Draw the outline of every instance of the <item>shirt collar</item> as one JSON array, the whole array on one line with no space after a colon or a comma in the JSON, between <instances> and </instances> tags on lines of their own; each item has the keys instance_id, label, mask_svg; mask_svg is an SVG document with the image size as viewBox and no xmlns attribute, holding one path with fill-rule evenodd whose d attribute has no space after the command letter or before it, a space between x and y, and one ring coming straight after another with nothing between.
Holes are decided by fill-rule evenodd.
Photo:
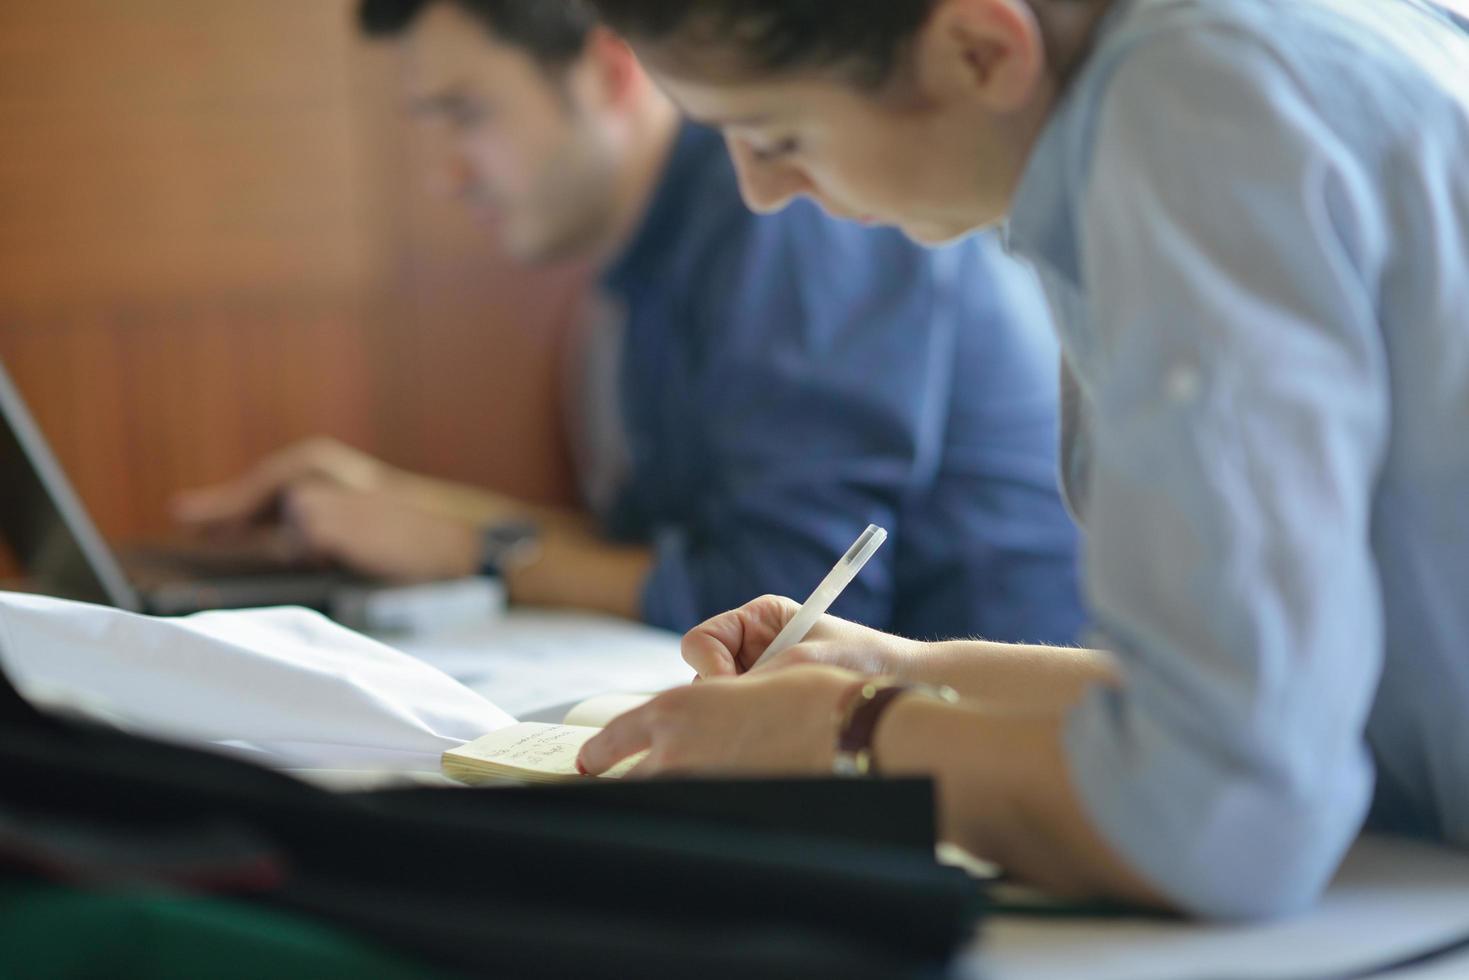
<instances>
[{"instance_id":1,"label":"shirt collar","mask_svg":"<svg viewBox=\"0 0 1469 980\"><path fill-rule=\"evenodd\" d=\"M1051 115L1031 151L1012 202L1005 230L1005 240L1009 251L1064 276L1073 283L1079 282L1079 273L1065 148L1067 141L1067 128L1064 117L1069 106L1063 102Z\"/></svg>"},{"instance_id":2,"label":"shirt collar","mask_svg":"<svg viewBox=\"0 0 1469 980\"><path fill-rule=\"evenodd\" d=\"M1078 157L1090 134L1083 132L1089 115L1085 105L1097 94L1089 90L1094 78L1096 55L1106 37L1117 29L1134 0L1115 0L1096 27L1091 50L1049 116L1026 161L1005 228L1007 249L1060 275L1073 285L1080 284L1080 268L1075 229L1078 187L1083 163Z\"/></svg>"},{"instance_id":3,"label":"shirt collar","mask_svg":"<svg viewBox=\"0 0 1469 980\"><path fill-rule=\"evenodd\" d=\"M700 188L708 175L710 157L723 154L722 141L717 133L705 127L682 122L650 204L636 232L622 252L604 271L601 277L602 288L615 295L625 295L657 271L669 247L683 240L683 225L699 208Z\"/></svg>"}]
</instances>

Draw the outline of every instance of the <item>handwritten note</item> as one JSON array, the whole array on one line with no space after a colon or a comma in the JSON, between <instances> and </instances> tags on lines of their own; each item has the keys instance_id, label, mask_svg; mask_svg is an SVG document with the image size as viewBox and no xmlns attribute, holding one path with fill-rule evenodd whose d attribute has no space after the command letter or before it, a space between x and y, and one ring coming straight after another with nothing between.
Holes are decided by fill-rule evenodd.
<instances>
[{"instance_id":1,"label":"handwritten note","mask_svg":"<svg viewBox=\"0 0 1469 980\"><path fill-rule=\"evenodd\" d=\"M540 780L582 778L575 768L575 760L582 745L600 730L592 727L527 722L501 729L444 754L445 772L457 776L464 774ZM642 758L640 753L623 761L603 775L612 778L620 778Z\"/></svg>"}]
</instances>

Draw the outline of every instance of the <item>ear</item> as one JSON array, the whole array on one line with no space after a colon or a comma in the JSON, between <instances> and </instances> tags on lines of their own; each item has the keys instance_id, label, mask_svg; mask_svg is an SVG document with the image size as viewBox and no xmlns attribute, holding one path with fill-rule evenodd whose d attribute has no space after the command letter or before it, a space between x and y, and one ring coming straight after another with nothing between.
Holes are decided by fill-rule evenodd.
<instances>
[{"instance_id":1,"label":"ear","mask_svg":"<svg viewBox=\"0 0 1469 980\"><path fill-rule=\"evenodd\" d=\"M923 91L938 98L974 100L992 112L1006 113L1016 111L1031 102L1045 74L1046 49L1039 23L1026 0L939 0L915 39L912 57L917 77Z\"/></svg>"},{"instance_id":2,"label":"ear","mask_svg":"<svg viewBox=\"0 0 1469 980\"><path fill-rule=\"evenodd\" d=\"M624 109L631 105L650 84L635 54L626 42L605 28L596 27L589 33L578 71L586 74L591 96L599 107L613 110Z\"/></svg>"}]
</instances>

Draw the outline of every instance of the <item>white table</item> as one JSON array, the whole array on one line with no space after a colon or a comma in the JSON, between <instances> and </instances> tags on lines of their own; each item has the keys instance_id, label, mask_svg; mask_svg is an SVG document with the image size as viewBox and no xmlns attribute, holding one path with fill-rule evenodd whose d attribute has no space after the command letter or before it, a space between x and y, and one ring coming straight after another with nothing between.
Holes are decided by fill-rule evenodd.
<instances>
[{"instance_id":1,"label":"white table","mask_svg":"<svg viewBox=\"0 0 1469 980\"><path fill-rule=\"evenodd\" d=\"M1469 935L1469 854L1401 840L1366 838L1356 845L1321 903L1303 916L1271 923L1223 925L1141 919L1066 919L999 916L992 919L963 963L960 976L983 980L1312 980L1350 976L1367 969L1397 962ZM1469 978L1469 949L1441 960L1384 975L1397 980L1441 980Z\"/></svg>"},{"instance_id":2,"label":"white table","mask_svg":"<svg viewBox=\"0 0 1469 980\"><path fill-rule=\"evenodd\" d=\"M1403 841L1370 838L1358 843L1322 902L1310 912L1287 921L1247 925L1216 925L1149 919L994 916L986 923L979 940L962 958L955 973L966 980L1332 980L1403 959L1469 934L1469 854ZM686 682L691 674L679 656L677 635L601 616L541 611L512 611L503 620L436 636L388 642L439 666L520 719L558 721L570 704L608 691L655 691ZM1469 980L1469 950L1425 965L1386 974L1396 980Z\"/></svg>"},{"instance_id":3,"label":"white table","mask_svg":"<svg viewBox=\"0 0 1469 980\"><path fill-rule=\"evenodd\" d=\"M611 692L655 692L689 682L693 675L680 656L678 634L596 614L537 610L512 610L500 619L424 637L382 637L384 642L433 664L520 720L559 721L569 706L590 697Z\"/></svg>"}]
</instances>

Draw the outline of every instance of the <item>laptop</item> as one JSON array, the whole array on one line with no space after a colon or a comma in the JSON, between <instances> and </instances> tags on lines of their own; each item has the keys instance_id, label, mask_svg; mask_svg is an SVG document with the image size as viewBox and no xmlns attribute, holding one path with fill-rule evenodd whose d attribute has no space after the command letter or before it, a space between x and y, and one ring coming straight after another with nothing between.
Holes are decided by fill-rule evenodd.
<instances>
[{"instance_id":1,"label":"laptop","mask_svg":"<svg viewBox=\"0 0 1469 980\"><path fill-rule=\"evenodd\" d=\"M303 566L282 556L271 540L251 538L226 543L165 541L114 551L100 534L54 456L8 373L0 364L0 534L10 546L26 577L26 588L49 595L159 615L180 615L209 609L299 605L329 612L335 594L362 581L343 572Z\"/></svg>"}]
</instances>

